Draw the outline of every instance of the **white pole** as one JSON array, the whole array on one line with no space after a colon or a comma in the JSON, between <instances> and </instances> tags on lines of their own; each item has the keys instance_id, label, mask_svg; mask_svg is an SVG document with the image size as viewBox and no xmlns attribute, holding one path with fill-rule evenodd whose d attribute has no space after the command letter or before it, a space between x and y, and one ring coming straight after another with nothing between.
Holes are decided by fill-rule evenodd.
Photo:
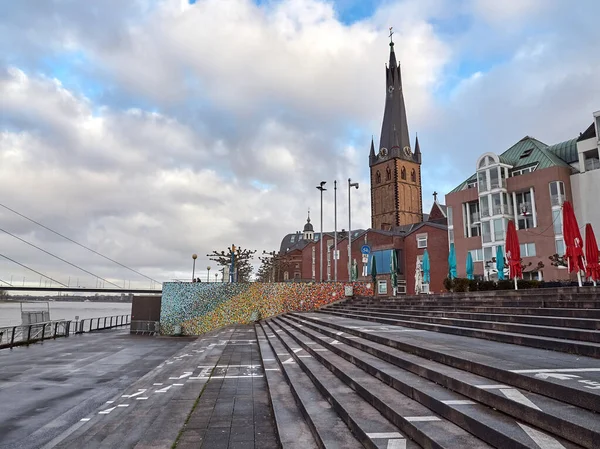
<instances>
[{"instance_id":1,"label":"white pole","mask_svg":"<svg viewBox=\"0 0 600 449\"><path fill-rule=\"evenodd\" d=\"M348 227L348 282L352 281L351 280L351 180L352 179L348 178L348 218L349 222Z\"/></svg>"},{"instance_id":2,"label":"white pole","mask_svg":"<svg viewBox=\"0 0 600 449\"><path fill-rule=\"evenodd\" d=\"M325 189L321 189L321 200L320 233L320 282L323 282L323 239L324 241L323 234L323 190Z\"/></svg>"},{"instance_id":3,"label":"white pole","mask_svg":"<svg viewBox=\"0 0 600 449\"><path fill-rule=\"evenodd\" d=\"M515 275L514 280L514 284L515 290L519 290L518 289L517 277Z\"/></svg>"},{"instance_id":4,"label":"white pole","mask_svg":"<svg viewBox=\"0 0 600 449\"><path fill-rule=\"evenodd\" d=\"M582 281L581 272L579 269L577 272L578 283L579 287L582 287Z\"/></svg>"},{"instance_id":5,"label":"white pole","mask_svg":"<svg viewBox=\"0 0 600 449\"><path fill-rule=\"evenodd\" d=\"M334 281L337 282L338 280L338 276L337 269L338 265L337 252L337 182L338 181L334 180Z\"/></svg>"}]
</instances>

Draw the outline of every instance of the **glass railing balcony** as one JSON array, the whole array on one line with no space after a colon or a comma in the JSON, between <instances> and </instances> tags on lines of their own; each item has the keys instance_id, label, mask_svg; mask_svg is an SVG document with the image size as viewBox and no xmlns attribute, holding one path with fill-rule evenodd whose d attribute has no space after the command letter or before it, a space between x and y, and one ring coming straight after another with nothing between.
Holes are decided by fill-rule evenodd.
<instances>
[{"instance_id":1,"label":"glass railing balcony","mask_svg":"<svg viewBox=\"0 0 600 449\"><path fill-rule=\"evenodd\" d=\"M555 195L551 195L551 205L554 206L561 206L565 200L565 199L564 195L557 194Z\"/></svg>"},{"instance_id":2,"label":"glass railing balcony","mask_svg":"<svg viewBox=\"0 0 600 449\"><path fill-rule=\"evenodd\" d=\"M496 242L505 240L504 239L504 231L495 231L494 236L494 241Z\"/></svg>"},{"instance_id":3,"label":"glass railing balcony","mask_svg":"<svg viewBox=\"0 0 600 449\"><path fill-rule=\"evenodd\" d=\"M511 212L508 207L507 205L502 204L500 205L494 205L492 208L493 215L505 215L511 214Z\"/></svg>"},{"instance_id":4,"label":"glass railing balcony","mask_svg":"<svg viewBox=\"0 0 600 449\"><path fill-rule=\"evenodd\" d=\"M506 188L506 179L502 178L498 179L492 179L491 182L491 189Z\"/></svg>"},{"instance_id":5,"label":"glass railing balcony","mask_svg":"<svg viewBox=\"0 0 600 449\"><path fill-rule=\"evenodd\" d=\"M589 158L585 160L585 169L586 171L590 171L598 169L600 169L600 159L593 158Z\"/></svg>"},{"instance_id":6,"label":"glass railing balcony","mask_svg":"<svg viewBox=\"0 0 600 449\"><path fill-rule=\"evenodd\" d=\"M489 209L482 209L480 215L482 217L489 217L490 215Z\"/></svg>"},{"instance_id":7,"label":"glass railing balcony","mask_svg":"<svg viewBox=\"0 0 600 449\"><path fill-rule=\"evenodd\" d=\"M479 213L474 213L470 214L470 222L472 223L476 223L480 222L480 217Z\"/></svg>"},{"instance_id":8,"label":"glass railing balcony","mask_svg":"<svg viewBox=\"0 0 600 449\"><path fill-rule=\"evenodd\" d=\"M482 237L482 242L485 243L490 243L492 241L491 236L491 234L483 234Z\"/></svg>"}]
</instances>

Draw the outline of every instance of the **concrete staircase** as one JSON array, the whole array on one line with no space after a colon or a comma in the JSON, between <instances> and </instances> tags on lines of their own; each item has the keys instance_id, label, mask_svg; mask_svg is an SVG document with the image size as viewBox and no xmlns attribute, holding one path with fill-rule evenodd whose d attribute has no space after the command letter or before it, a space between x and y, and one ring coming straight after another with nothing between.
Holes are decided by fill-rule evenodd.
<instances>
[{"instance_id":1,"label":"concrete staircase","mask_svg":"<svg viewBox=\"0 0 600 449\"><path fill-rule=\"evenodd\" d=\"M287 314L263 321L255 326L281 444L285 448L465 448L528 448L543 449L600 448L600 351L600 301L590 298L556 301L532 297L522 300L484 299L448 299L402 300L359 298L331 305L315 312Z\"/></svg>"}]
</instances>

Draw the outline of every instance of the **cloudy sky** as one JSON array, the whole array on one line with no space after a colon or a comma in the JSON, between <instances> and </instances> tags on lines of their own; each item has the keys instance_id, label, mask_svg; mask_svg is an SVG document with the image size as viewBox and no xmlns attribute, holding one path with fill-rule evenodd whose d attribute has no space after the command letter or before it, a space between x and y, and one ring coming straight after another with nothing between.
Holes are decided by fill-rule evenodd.
<instances>
[{"instance_id":1,"label":"cloudy sky","mask_svg":"<svg viewBox=\"0 0 600 449\"><path fill-rule=\"evenodd\" d=\"M484 151L502 152L526 134L550 144L574 137L592 122L592 112L600 109L600 95L597 20L600 15L600 2L593 0L389 0L130 0L22 0L0 3L0 202L159 281L190 277L192 252L199 254L197 272L205 278L208 252L234 244L258 250L275 250L284 234L301 229L309 207L317 220L319 197L315 185L326 179L325 228L333 229L333 179L340 181L338 200L339 228L347 227L347 177L360 182L360 189L353 192L353 228L370 226L368 151L372 134L378 142L385 91L384 67L388 57L388 28L394 25L396 49L402 68L411 139L418 133L423 155L424 204L429 209L434 190L445 194L473 171L476 157ZM151 282L63 240L1 207L0 228L116 283L149 288ZM0 253L66 283L94 286L94 277L55 259L6 234L0 232ZM1 280L38 285L40 276L2 258L0 270Z\"/></svg>"}]
</instances>

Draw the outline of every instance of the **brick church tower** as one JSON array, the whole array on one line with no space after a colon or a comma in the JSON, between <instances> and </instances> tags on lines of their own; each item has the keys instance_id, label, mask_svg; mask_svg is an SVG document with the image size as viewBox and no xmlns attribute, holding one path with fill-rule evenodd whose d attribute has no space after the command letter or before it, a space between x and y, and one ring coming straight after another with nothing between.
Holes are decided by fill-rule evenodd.
<instances>
[{"instance_id":1,"label":"brick church tower","mask_svg":"<svg viewBox=\"0 0 600 449\"><path fill-rule=\"evenodd\" d=\"M390 230L397 226L422 222L421 154L417 137L415 144L414 151L411 150L407 120L401 80L401 72L395 56L393 39L391 39L389 64L386 68L386 100L379 147L377 154L372 139L369 159L371 182L371 215L372 219L371 228L379 230Z\"/></svg>"}]
</instances>

